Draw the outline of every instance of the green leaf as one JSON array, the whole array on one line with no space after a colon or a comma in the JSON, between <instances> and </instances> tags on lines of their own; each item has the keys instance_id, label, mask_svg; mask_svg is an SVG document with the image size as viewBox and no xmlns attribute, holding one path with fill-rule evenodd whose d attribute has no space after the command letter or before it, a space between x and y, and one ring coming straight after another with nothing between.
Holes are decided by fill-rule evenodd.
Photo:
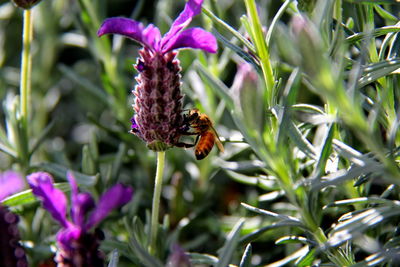
<instances>
[{"instance_id":1,"label":"green leaf","mask_svg":"<svg viewBox=\"0 0 400 267\"><path fill-rule=\"evenodd\" d=\"M248 244L246 247L241 259L239 267L251 267L252 248L251 244Z\"/></svg>"},{"instance_id":2,"label":"green leaf","mask_svg":"<svg viewBox=\"0 0 400 267\"><path fill-rule=\"evenodd\" d=\"M279 20L283 15L290 4L290 3L294 1L295 0L286 0L276 13L270 25L269 24L268 30L266 36L266 43L269 48L270 45L270 41L276 26Z\"/></svg>"},{"instance_id":3,"label":"green leaf","mask_svg":"<svg viewBox=\"0 0 400 267\"><path fill-rule=\"evenodd\" d=\"M232 171L227 169L226 171L229 176L234 180L237 182L249 185L258 186L266 190L270 190L276 188L276 181L266 179L266 178L255 176L250 176L239 173L235 171Z\"/></svg>"},{"instance_id":4,"label":"green leaf","mask_svg":"<svg viewBox=\"0 0 400 267\"><path fill-rule=\"evenodd\" d=\"M230 110L234 110L234 104L228 87L221 81L217 78L213 76L210 72L197 62L195 62L195 67L206 81L215 91L219 96L221 98L225 101L225 103Z\"/></svg>"},{"instance_id":5,"label":"green leaf","mask_svg":"<svg viewBox=\"0 0 400 267\"><path fill-rule=\"evenodd\" d=\"M230 32L244 45L251 51L251 53L255 54L255 49L253 45L242 35L227 23L220 19L209 10L207 8L203 7L202 8L203 13L207 15L213 22Z\"/></svg>"},{"instance_id":6,"label":"green leaf","mask_svg":"<svg viewBox=\"0 0 400 267\"><path fill-rule=\"evenodd\" d=\"M33 194L31 189L29 189L10 196L5 199L1 202L2 204L10 207L22 205L25 205L33 203L37 200ZM65 193L70 191L70 187L69 183L56 183L55 182L54 187L59 189Z\"/></svg>"},{"instance_id":7,"label":"green leaf","mask_svg":"<svg viewBox=\"0 0 400 267\"><path fill-rule=\"evenodd\" d=\"M335 247L340 245L347 241L352 239L358 236L363 232L375 226L375 225L383 223L387 219L394 216L398 216L400 213L400 204L393 205L380 207L369 208L362 212L357 212L345 214L343 219L333 227L326 245L330 247Z\"/></svg>"},{"instance_id":8,"label":"green leaf","mask_svg":"<svg viewBox=\"0 0 400 267\"><path fill-rule=\"evenodd\" d=\"M298 128L294 123L293 121L288 121L286 129L287 133L290 138L299 149L309 157L313 159L317 159L316 152L316 150L312 144L308 141L306 137L304 137Z\"/></svg>"},{"instance_id":9,"label":"green leaf","mask_svg":"<svg viewBox=\"0 0 400 267\"><path fill-rule=\"evenodd\" d=\"M385 26L385 27L374 29L371 34L365 33L357 33L346 38L346 41L351 44L352 44L363 39L366 39L372 37L370 36L377 37L390 33L396 32L400 32L400 27L396 26Z\"/></svg>"},{"instance_id":10,"label":"green leaf","mask_svg":"<svg viewBox=\"0 0 400 267\"><path fill-rule=\"evenodd\" d=\"M103 103L108 105L109 101L109 97L104 93L102 89L91 82L91 81L75 72L73 69L61 63L58 67L63 74L71 80L74 81L85 89Z\"/></svg>"},{"instance_id":11,"label":"green leaf","mask_svg":"<svg viewBox=\"0 0 400 267\"><path fill-rule=\"evenodd\" d=\"M325 172L326 164L328 160L331 153L332 147L332 142L335 130L335 126L331 124L329 127L329 132L328 130L327 134L324 139L322 148L318 158L317 164L314 169L313 174L314 177L318 176L322 176Z\"/></svg>"},{"instance_id":12,"label":"green leaf","mask_svg":"<svg viewBox=\"0 0 400 267\"><path fill-rule=\"evenodd\" d=\"M318 179L314 179L312 182L312 190L319 190L328 186L338 185L346 181L355 179L364 174L373 173L377 175L379 173L384 173L384 168L379 163L363 166L358 166L354 165L347 170L342 169L336 172L330 174L322 178L322 180Z\"/></svg>"},{"instance_id":13,"label":"green leaf","mask_svg":"<svg viewBox=\"0 0 400 267\"><path fill-rule=\"evenodd\" d=\"M239 47L228 40L218 32L215 30L212 31L212 32L217 38L219 40L227 47L229 48L242 58L247 62L251 64L258 73L262 73L262 71L260 67L258 62L254 59L254 57L249 54Z\"/></svg>"},{"instance_id":14,"label":"green leaf","mask_svg":"<svg viewBox=\"0 0 400 267\"><path fill-rule=\"evenodd\" d=\"M375 81L380 78L392 73L394 71L400 68L400 59L394 59L392 60L382 61L380 62L371 64L365 67L364 67L362 76L359 80L357 86L359 88L361 88Z\"/></svg>"},{"instance_id":15,"label":"green leaf","mask_svg":"<svg viewBox=\"0 0 400 267\"><path fill-rule=\"evenodd\" d=\"M399 22L398 21L399 19L394 15L389 12L379 5L374 5L374 8L377 14L378 13L382 18L393 21L393 23Z\"/></svg>"},{"instance_id":16,"label":"green leaf","mask_svg":"<svg viewBox=\"0 0 400 267\"><path fill-rule=\"evenodd\" d=\"M119 254L117 249L112 250L111 259L108 265L108 267L116 267L118 266L119 258Z\"/></svg>"},{"instance_id":17,"label":"green leaf","mask_svg":"<svg viewBox=\"0 0 400 267\"><path fill-rule=\"evenodd\" d=\"M284 236L275 241L275 244L279 245L284 244L297 243L301 243L308 244L309 242L309 240L303 237L299 236Z\"/></svg>"},{"instance_id":18,"label":"green leaf","mask_svg":"<svg viewBox=\"0 0 400 267\"><path fill-rule=\"evenodd\" d=\"M269 265L277 267L280 266L292 266L289 263L297 259L302 257L308 253L309 249L309 247L307 246L305 246L294 252L288 256L278 261L271 264Z\"/></svg>"},{"instance_id":19,"label":"green leaf","mask_svg":"<svg viewBox=\"0 0 400 267\"><path fill-rule=\"evenodd\" d=\"M139 260L133 255L128 243L127 242L123 242L110 239L107 239L102 241L101 248L106 251L113 251L114 249L118 251L118 254L127 258L134 262ZM124 220L126 218L125 216Z\"/></svg>"},{"instance_id":20,"label":"green leaf","mask_svg":"<svg viewBox=\"0 0 400 267\"><path fill-rule=\"evenodd\" d=\"M14 158L18 157L17 156L17 152L11 147L1 142L0 143L0 150L5 153Z\"/></svg>"},{"instance_id":21,"label":"green leaf","mask_svg":"<svg viewBox=\"0 0 400 267\"><path fill-rule=\"evenodd\" d=\"M382 263L388 262L392 260L396 263L399 253L399 249L393 248L395 249L387 249L370 255L363 260L351 266L352 267L362 267L369 266L367 267L378 266L386 266ZM387 265L390 266L394 266L392 265Z\"/></svg>"},{"instance_id":22,"label":"green leaf","mask_svg":"<svg viewBox=\"0 0 400 267\"><path fill-rule=\"evenodd\" d=\"M47 162L48 163L41 163L36 166L37 168L42 169L52 174L53 175L64 179L67 180L66 175L66 173L71 170L70 169L66 167L59 164ZM98 176L91 176L83 174L79 172L73 171L73 173L76 179L78 184L83 186L90 187L94 186L97 182L98 178Z\"/></svg>"},{"instance_id":23,"label":"green leaf","mask_svg":"<svg viewBox=\"0 0 400 267\"><path fill-rule=\"evenodd\" d=\"M240 234L241 229L244 223L244 219L240 219L233 228L231 232L230 232L224 245L219 254L219 258L218 263L214 266L217 267L224 267L228 266L233 254L234 250L235 250L237 245L238 245Z\"/></svg>"},{"instance_id":24,"label":"green leaf","mask_svg":"<svg viewBox=\"0 0 400 267\"><path fill-rule=\"evenodd\" d=\"M240 239L240 243L242 244L246 244L252 242L257 239L261 237L266 231L271 230L282 227L296 227L305 228L301 223L292 221L293 220L282 220L282 221L265 226L258 229L244 236Z\"/></svg>"},{"instance_id":25,"label":"green leaf","mask_svg":"<svg viewBox=\"0 0 400 267\"><path fill-rule=\"evenodd\" d=\"M378 197L361 197L357 198L347 199L343 200L335 201L323 207L323 209L327 209L327 208L344 206L358 204L388 204L392 205L394 204L393 200L390 200ZM400 202L397 204L400 205Z\"/></svg>"},{"instance_id":26,"label":"green leaf","mask_svg":"<svg viewBox=\"0 0 400 267\"><path fill-rule=\"evenodd\" d=\"M300 220L294 217L280 214L269 211L262 209L257 208L252 206L245 203L241 203L242 206L251 211L255 212L259 214L265 215L281 220L287 221L291 221L301 224Z\"/></svg>"},{"instance_id":27,"label":"green leaf","mask_svg":"<svg viewBox=\"0 0 400 267\"><path fill-rule=\"evenodd\" d=\"M206 264L211 266L212 265L217 264L218 260L218 258L214 256L206 254L194 253L188 253L189 256L192 264Z\"/></svg>"},{"instance_id":28,"label":"green leaf","mask_svg":"<svg viewBox=\"0 0 400 267\"><path fill-rule=\"evenodd\" d=\"M398 4L398 1L396 0L344 0L347 2L361 4L386 4L384 3L393 4Z\"/></svg>"},{"instance_id":29,"label":"green leaf","mask_svg":"<svg viewBox=\"0 0 400 267\"><path fill-rule=\"evenodd\" d=\"M315 259L315 254L316 249L315 248L310 250L306 254L298 258L295 263L295 266L300 267L312 266Z\"/></svg>"},{"instance_id":30,"label":"green leaf","mask_svg":"<svg viewBox=\"0 0 400 267\"><path fill-rule=\"evenodd\" d=\"M46 139L46 138L51 130L54 128L55 124L55 120L54 120L50 122L40 134L36 141L32 144L32 146L30 150L30 155L32 155Z\"/></svg>"},{"instance_id":31,"label":"green leaf","mask_svg":"<svg viewBox=\"0 0 400 267\"><path fill-rule=\"evenodd\" d=\"M134 235L132 235L130 239L130 244L135 254L140 260L143 266L162 267L163 267L163 264L156 258L152 256L139 244Z\"/></svg>"}]
</instances>

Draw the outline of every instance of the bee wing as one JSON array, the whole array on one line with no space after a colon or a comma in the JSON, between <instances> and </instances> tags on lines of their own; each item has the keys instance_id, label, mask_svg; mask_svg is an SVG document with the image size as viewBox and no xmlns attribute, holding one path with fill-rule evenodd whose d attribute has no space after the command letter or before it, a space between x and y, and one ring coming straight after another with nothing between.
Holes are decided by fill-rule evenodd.
<instances>
[{"instance_id":1,"label":"bee wing","mask_svg":"<svg viewBox=\"0 0 400 267\"><path fill-rule=\"evenodd\" d=\"M211 126L211 129L215 136L215 143L220 151L223 153L224 152L224 148L222 142L221 142L218 134L214 128L214 127Z\"/></svg>"}]
</instances>

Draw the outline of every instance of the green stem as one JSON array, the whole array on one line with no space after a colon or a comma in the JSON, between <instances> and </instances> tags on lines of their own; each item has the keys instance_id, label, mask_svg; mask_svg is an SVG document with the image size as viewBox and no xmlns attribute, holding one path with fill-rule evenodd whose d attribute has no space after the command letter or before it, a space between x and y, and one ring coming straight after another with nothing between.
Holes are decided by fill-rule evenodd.
<instances>
[{"instance_id":1,"label":"green stem","mask_svg":"<svg viewBox=\"0 0 400 267\"><path fill-rule=\"evenodd\" d=\"M260 59L260 63L266 84L266 98L269 107L273 106L275 101L274 99L275 93L273 92L274 88L274 76L269 54L268 46L267 46L262 27L257 11L255 1L253 0L245 0L246 7L249 17L251 25L252 35L256 50L258 55Z\"/></svg>"},{"instance_id":2,"label":"green stem","mask_svg":"<svg viewBox=\"0 0 400 267\"><path fill-rule=\"evenodd\" d=\"M19 138L18 150L19 158L21 162L21 166L24 171L28 167L29 161L29 154L28 141L29 131L28 127L29 115L29 110L31 90L31 66L32 64L31 47L33 36L32 9L28 9L24 10L23 19L24 17L23 26L23 47L21 59L21 66L20 89L20 118L19 118L21 130Z\"/></svg>"},{"instance_id":3,"label":"green stem","mask_svg":"<svg viewBox=\"0 0 400 267\"><path fill-rule=\"evenodd\" d=\"M23 39L23 47L21 63L21 69L20 92L20 108L21 118L23 118L25 124L27 123L28 111L30 98L31 84L31 44L33 36L32 19L32 13L31 9L27 9L29 10L24 10Z\"/></svg>"},{"instance_id":4,"label":"green stem","mask_svg":"<svg viewBox=\"0 0 400 267\"><path fill-rule=\"evenodd\" d=\"M165 159L165 151L157 152L157 167L154 188L154 192L152 206L151 220L150 241L150 252L153 256L156 252L158 227L159 221L158 223L159 217L159 209L160 201L162 186L162 181Z\"/></svg>"}]
</instances>

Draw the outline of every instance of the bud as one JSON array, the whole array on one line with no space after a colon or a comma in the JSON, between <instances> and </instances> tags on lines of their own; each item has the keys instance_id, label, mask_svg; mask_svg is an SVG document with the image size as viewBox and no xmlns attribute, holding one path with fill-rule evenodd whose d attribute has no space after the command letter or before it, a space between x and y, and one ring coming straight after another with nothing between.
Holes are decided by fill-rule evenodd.
<instances>
[{"instance_id":1,"label":"bud","mask_svg":"<svg viewBox=\"0 0 400 267\"><path fill-rule=\"evenodd\" d=\"M34 5L38 4L41 0L12 0L13 3L17 6L24 9L31 9Z\"/></svg>"},{"instance_id":2,"label":"bud","mask_svg":"<svg viewBox=\"0 0 400 267\"><path fill-rule=\"evenodd\" d=\"M247 63L242 63L238 65L238 69L236 74L234 80L233 84L231 88L233 97L235 104L242 116L243 122L248 130L253 130L256 135L263 131L264 125L264 115L266 111L266 108L263 101L263 90L262 83L259 82L259 77L257 73L251 65Z\"/></svg>"},{"instance_id":3,"label":"bud","mask_svg":"<svg viewBox=\"0 0 400 267\"><path fill-rule=\"evenodd\" d=\"M315 77L320 72L323 67L325 55L324 53L323 42L319 32L315 25L307 17L300 15L295 15L291 21L291 25L292 31L294 35L297 48L301 55L301 61L300 63L304 71L311 77ZM317 58L319 60L314 60Z\"/></svg>"},{"instance_id":4,"label":"bud","mask_svg":"<svg viewBox=\"0 0 400 267\"><path fill-rule=\"evenodd\" d=\"M190 267L191 265L189 258L186 254L185 252L179 245L175 244L172 247L170 256L168 258L166 267Z\"/></svg>"}]
</instances>

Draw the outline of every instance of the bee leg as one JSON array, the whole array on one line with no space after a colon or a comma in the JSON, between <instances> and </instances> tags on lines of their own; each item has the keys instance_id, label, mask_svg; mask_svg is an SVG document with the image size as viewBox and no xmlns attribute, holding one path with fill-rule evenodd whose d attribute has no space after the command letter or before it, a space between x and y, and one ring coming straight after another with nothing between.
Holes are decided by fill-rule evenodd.
<instances>
[{"instance_id":1,"label":"bee leg","mask_svg":"<svg viewBox=\"0 0 400 267\"><path fill-rule=\"evenodd\" d=\"M194 135L198 135L198 133L191 132L185 131L187 132L182 132L179 134L184 135L188 135L186 136Z\"/></svg>"},{"instance_id":2,"label":"bee leg","mask_svg":"<svg viewBox=\"0 0 400 267\"><path fill-rule=\"evenodd\" d=\"M179 142L174 145L177 147L190 148L195 146L197 143L199 139L200 135L197 135L197 136L194 143L192 144L185 143L183 142ZM192 135L191 133L190 135Z\"/></svg>"},{"instance_id":3,"label":"bee leg","mask_svg":"<svg viewBox=\"0 0 400 267\"><path fill-rule=\"evenodd\" d=\"M174 145L177 147L190 148L195 146L196 144L197 143L191 144L180 142L179 142Z\"/></svg>"}]
</instances>

